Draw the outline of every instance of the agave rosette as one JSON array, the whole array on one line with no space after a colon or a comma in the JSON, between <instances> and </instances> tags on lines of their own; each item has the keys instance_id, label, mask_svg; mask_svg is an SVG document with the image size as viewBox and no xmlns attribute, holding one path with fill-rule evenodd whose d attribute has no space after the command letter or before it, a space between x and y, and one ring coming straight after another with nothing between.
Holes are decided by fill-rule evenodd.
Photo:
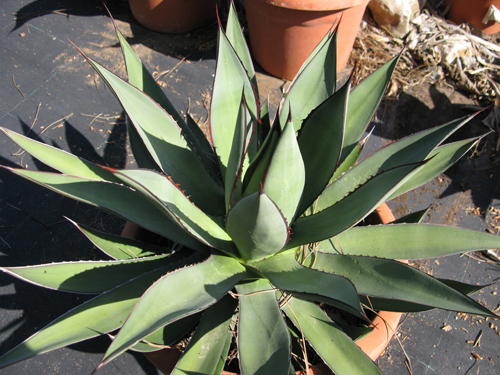
<instances>
[{"instance_id":1,"label":"agave rosette","mask_svg":"<svg viewBox=\"0 0 500 375\"><path fill-rule=\"evenodd\" d=\"M52 173L9 168L12 172L74 199L100 207L175 242L175 248L158 247L74 225L113 260L59 263L1 269L5 272L43 287L72 292L98 295L65 314L0 358L0 367L108 332L114 337L100 367L127 350L153 351L172 344L197 327L173 373L215 374L222 371L235 332L241 374L288 374L292 367L292 348L303 336L335 374L380 374L380 370L354 343L361 330L338 325L318 306L319 301L342 315L366 319L364 304L391 311L420 311L435 308L492 316L490 311L466 296L478 287L433 278L397 260L443 256L466 251L500 247L499 237L464 229L411 222L410 218L390 225L356 226L382 203L416 187L442 173L478 142L477 138L442 144L450 135L468 121L467 117L412 135L386 146L358 162L363 146L362 137L384 93L399 57L395 57L351 91L350 83L336 88L336 33L329 33L318 45L284 96L275 119L270 119L267 104L260 104L251 59L233 7L231 7L226 31L219 30L217 64L210 115L209 141L188 114L186 119L177 112L117 29L130 82L124 81L87 56L88 62L107 84L128 115L130 141L139 168L117 170L99 166L3 128L4 133L26 151L61 173Z\"/></svg>"}]
</instances>

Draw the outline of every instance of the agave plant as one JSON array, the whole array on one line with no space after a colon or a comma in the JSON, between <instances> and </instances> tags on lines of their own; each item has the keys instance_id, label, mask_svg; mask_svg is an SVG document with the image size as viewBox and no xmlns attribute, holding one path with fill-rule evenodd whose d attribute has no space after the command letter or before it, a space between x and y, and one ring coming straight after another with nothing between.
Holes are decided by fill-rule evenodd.
<instances>
[{"instance_id":1,"label":"agave plant","mask_svg":"<svg viewBox=\"0 0 500 375\"><path fill-rule=\"evenodd\" d=\"M60 173L5 168L54 191L111 212L171 241L172 246L156 246L74 225L112 260L56 263L1 269L14 276L44 287L74 293L97 294L93 298L65 314L0 358L2 366L103 334L113 337L99 368L127 350L151 351L173 344L191 332L191 338L175 369L175 373L221 374L230 347L236 347L241 374L288 374L300 365L308 366L307 352L313 349L335 374L380 374L379 368L354 344L362 329L345 325L344 319L368 324L365 306L392 311L420 311L436 308L494 317L493 313L467 296L477 287L432 277L396 260L441 256L473 250L500 247L500 237L464 229L415 223L409 217L390 225L358 225L382 203L416 187L442 173L480 140L476 138L443 144L450 135L468 121L466 117L401 139L359 161L365 132L389 82L399 57L395 57L351 91L350 82L336 88L336 32L329 33L317 46L285 94L274 119L269 118L268 103L260 104L252 62L234 10L231 6L226 31L218 30L218 56L210 116L209 140L189 116L185 118L176 111L117 29L130 82L124 81L87 56L87 60L112 91L128 115L130 141L139 168L119 170L96 165L65 152L2 128L3 132L19 146ZM292 351L303 359L292 361Z\"/></svg>"}]
</instances>

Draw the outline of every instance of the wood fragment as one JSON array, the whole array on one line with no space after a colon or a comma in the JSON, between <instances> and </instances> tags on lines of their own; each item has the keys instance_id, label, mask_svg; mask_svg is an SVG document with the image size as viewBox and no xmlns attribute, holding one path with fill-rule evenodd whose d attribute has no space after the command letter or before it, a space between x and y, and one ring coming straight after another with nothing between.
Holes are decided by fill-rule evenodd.
<instances>
[{"instance_id":1,"label":"wood fragment","mask_svg":"<svg viewBox=\"0 0 500 375\"><path fill-rule=\"evenodd\" d=\"M474 358L478 360L482 360L483 359L479 354L475 353L471 353Z\"/></svg>"}]
</instances>

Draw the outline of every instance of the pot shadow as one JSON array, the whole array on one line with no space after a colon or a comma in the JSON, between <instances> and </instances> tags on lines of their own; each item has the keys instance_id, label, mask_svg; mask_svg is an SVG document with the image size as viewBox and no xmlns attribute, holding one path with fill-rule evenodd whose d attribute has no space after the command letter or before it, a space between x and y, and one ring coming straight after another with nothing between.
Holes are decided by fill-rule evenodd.
<instances>
[{"instance_id":1,"label":"pot shadow","mask_svg":"<svg viewBox=\"0 0 500 375\"><path fill-rule=\"evenodd\" d=\"M121 0L87 0L83 2L75 2L71 0L35 0L21 7L15 14L16 21L11 33L32 21L49 14L54 14L60 17L69 17L73 16L86 17L104 16L109 17L106 6L115 20L122 21L130 24L133 36L126 40L132 45L141 44L161 54L174 57L180 59L184 58L194 60L215 59L215 49L218 29L216 20L208 25L187 33L173 34L158 33L147 29L142 26L133 18L128 2ZM227 5L224 1L219 11L220 18L224 21L227 17Z\"/></svg>"}]
</instances>

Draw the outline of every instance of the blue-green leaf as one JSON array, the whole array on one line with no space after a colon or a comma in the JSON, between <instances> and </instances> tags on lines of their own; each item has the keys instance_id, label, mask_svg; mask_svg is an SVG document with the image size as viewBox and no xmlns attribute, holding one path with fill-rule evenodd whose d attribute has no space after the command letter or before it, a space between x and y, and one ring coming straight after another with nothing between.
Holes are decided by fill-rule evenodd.
<instances>
[{"instance_id":1,"label":"blue-green leaf","mask_svg":"<svg viewBox=\"0 0 500 375\"><path fill-rule=\"evenodd\" d=\"M214 215L222 214L224 195L223 189L210 175L200 160L197 154L188 143L176 121L161 107L148 96L133 86L124 81L88 57L86 57L90 64L106 83L125 110L157 165L161 167L162 171L173 178L201 209Z\"/></svg>"},{"instance_id":2,"label":"blue-green leaf","mask_svg":"<svg viewBox=\"0 0 500 375\"><path fill-rule=\"evenodd\" d=\"M227 251L234 251L234 246L230 238L224 230L222 218L218 218L208 215L192 203L180 189L168 178L156 172L147 170L137 169L125 169L123 170L116 170L115 175L140 192L147 197L169 217L174 221L178 221L185 230L202 242L212 247Z\"/></svg>"},{"instance_id":3,"label":"blue-green leaf","mask_svg":"<svg viewBox=\"0 0 500 375\"><path fill-rule=\"evenodd\" d=\"M374 115L380 103L390 81L394 70L399 60L400 55L398 55L378 69L354 88L350 96L349 103L347 110L343 150L341 158L341 163L349 155L365 131Z\"/></svg>"},{"instance_id":4,"label":"blue-green leaf","mask_svg":"<svg viewBox=\"0 0 500 375\"><path fill-rule=\"evenodd\" d=\"M289 333L276 298L276 292L267 280L260 279L250 282L237 284L237 291L239 295L240 307L238 326L238 346L241 374L246 375L260 374L265 375L288 375L291 357L291 341Z\"/></svg>"},{"instance_id":5,"label":"blue-green leaf","mask_svg":"<svg viewBox=\"0 0 500 375\"><path fill-rule=\"evenodd\" d=\"M108 261L84 261L43 264L34 266L16 267L0 267L0 270L18 278L36 285L57 290L78 293L98 294L112 289L153 269L156 269L172 262L168 259L170 254L156 256L130 260ZM177 261L180 259L176 256L173 261Z\"/></svg>"},{"instance_id":6,"label":"blue-green leaf","mask_svg":"<svg viewBox=\"0 0 500 375\"><path fill-rule=\"evenodd\" d=\"M373 176L384 171L407 164L419 162L428 159L429 154L448 137L471 119L468 117L452 121L443 125L411 135L389 145L377 151L362 161L333 183L327 187L318 199L317 210L320 211L336 203L358 186L366 182Z\"/></svg>"},{"instance_id":7,"label":"blue-green leaf","mask_svg":"<svg viewBox=\"0 0 500 375\"><path fill-rule=\"evenodd\" d=\"M243 90L248 109L252 118L257 120L258 114L256 96L250 80L244 66L222 30L219 28L217 65L215 76L210 117L210 132L212 141L218 160L222 176L225 176L231 152L232 142L238 122L238 115L241 103L242 91Z\"/></svg>"},{"instance_id":8,"label":"blue-green leaf","mask_svg":"<svg viewBox=\"0 0 500 375\"><path fill-rule=\"evenodd\" d=\"M300 152L304 161L306 177L304 191L299 210L299 214L303 213L316 199L328 184L338 164L340 155L342 149L345 118L345 113L349 96L350 86L350 81L337 92L330 97L311 113L304 122L299 137L299 142Z\"/></svg>"},{"instance_id":9,"label":"blue-green leaf","mask_svg":"<svg viewBox=\"0 0 500 375\"><path fill-rule=\"evenodd\" d=\"M322 251L334 254L359 255L392 259L419 259L443 256L471 251L500 248L500 237L482 232L454 227L428 224L392 224L388 225L362 226L353 228L320 243L318 249Z\"/></svg>"},{"instance_id":10,"label":"blue-green leaf","mask_svg":"<svg viewBox=\"0 0 500 375\"><path fill-rule=\"evenodd\" d=\"M216 160L212 149L208 141L199 127L188 114L186 122L181 115L180 115L141 61L118 29L115 24L116 33L119 40L124 58L129 80L131 84L148 95L166 111L172 117L182 130L182 132L192 149L213 178L218 182L217 167ZM149 154L139 135L133 126L129 126L129 136L131 140L132 149L140 167L143 168L156 169L151 167L151 163L145 164L144 161L149 159Z\"/></svg>"},{"instance_id":11,"label":"blue-green leaf","mask_svg":"<svg viewBox=\"0 0 500 375\"><path fill-rule=\"evenodd\" d=\"M230 323L237 306L237 300L227 295L206 310L187 347L171 375L194 374L198 374L211 375L215 374L221 358L225 363L228 347L230 342L227 342L227 337L230 332Z\"/></svg>"},{"instance_id":12,"label":"blue-green leaf","mask_svg":"<svg viewBox=\"0 0 500 375\"><path fill-rule=\"evenodd\" d=\"M112 258L117 259L131 259L157 255L165 253L169 253L171 249L167 247L157 246L134 240L121 236L104 233L76 223L68 219L72 223L99 249Z\"/></svg>"},{"instance_id":13,"label":"blue-green leaf","mask_svg":"<svg viewBox=\"0 0 500 375\"><path fill-rule=\"evenodd\" d=\"M275 123L268 133L266 138L254 160L246 170L243 183L243 187L244 191L243 196L246 196L261 190L261 185L269 165L269 162L273 154L281 134L281 130L278 123L276 121Z\"/></svg>"},{"instance_id":14,"label":"blue-green leaf","mask_svg":"<svg viewBox=\"0 0 500 375\"><path fill-rule=\"evenodd\" d=\"M284 218L276 205L267 195L259 192L253 194L243 198L232 208L227 217L226 224L226 231L235 243L240 255L243 260L253 260L260 259L273 254L281 250L286 244L288 237L288 227Z\"/></svg>"},{"instance_id":15,"label":"blue-green leaf","mask_svg":"<svg viewBox=\"0 0 500 375\"><path fill-rule=\"evenodd\" d=\"M417 173L393 193L389 199L392 199L429 181L437 177L453 165L473 147L479 142L479 137L442 145L430 153L427 159L428 161L424 167Z\"/></svg>"},{"instance_id":16,"label":"blue-green leaf","mask_svg":"<svg viewBox=\"0 0 500 375\"><path fill-rule=\"evenodd\" d=\"M138 192L126 186L98 180L86 179L59 174L8 168L3 167L19 175L66 196L101 208L114 213L142 227L193 249L204 251L207 247L193 237L177 223L170 219L153 203L147 198Z\"/></svg>"},{"instance_id":17,"label":"blue-green leaf","mask_svg":"<svg viewBox=\"0 0 500 375\"><path fill-rule=\"evenodd\" d=\"M174 271L164 276L154 283L141 298L135 307L104 356L98 369L145 337L159 328L177 320L203 310L212 305L220 299L241 280L248 276L245 268L237 261L224 255L212 254L207 260L195 265Z\"/></svg>"},{"instance_id":18,"label":"blue-green leaf","mask_svg":"<svg viewBox=\"0 0 500 375\"><path fill-rule=\"evenodd\" d=\"M297 211L302 195L305 183L305 169L292 122L288 122L280 136L268 167L263 183L263 191L278 207L289 224L292 223Z\"/></svg>"},{"instance_id":19,"label":"blue-green leaf","mask_svg":"<svg viewBox=\"0 0 500 375\"><path fill-rule=\"evenodd\" d=\"M104 169L99 166L59 149L36 141L16 133L8 129L0 128L1 131L20 147L42 162L64 174L99 180L115 182L120 182L110 172Z\"/></svg>"},{"instance_id":20,"label":"blue-green leaf","mask_svg":"<svg viewBox=\"0 0 500 375\"><path fill-rule=\"evenodd\" d=\"M254 267L267 277L274 286L279 289L298 296L304 296L308 299L324 302L362 318L366 317L365 316L360 304L356 290L352 283L347 279L341 276L317 271L302 265L297 262L293 251L281 253L260 261L249 263L250 266Z\"/></svg>"},{"instance_id":21,"label":"blue-green leaf","mask_svg":"<svg viewBox=\"0 0 500 375\"><path fill-rule=\"evenodd\" d=\"M360 296L360 299L363 304L374 310L379 311L406 312L421 312L433 309L432 307L422 305L410 302L392 299L372 297ZM465 295L470 295L489 286L490 285L481 286L466 284L454 280L442 279L436 279Z\"/></svg>"},{"instance_id":22,"label":"blue-green leaf","mask_svg":"<svg viewBox=\"0 0 500 375\"><path fill-rule=\"evenodd\" d=\"M486 308L452 288L428 275L405 264L393 260L345 255L337 255L315 252L310 258L310 263L313 268L324 272L342 275L350 280L355 286L359 294L376 297L405 301L443 309L487 316L496 316Z\"/></svg>"},{"instance_id":23,"label":"blue-green leaf","mask_svg":"<svg viewBox=\"0 0 500 375\"><path fill-rule=\"evenodd\" d=\"M304 244L318 242L334 236L355 225L373 211L376 207L382 203L408 178L423 166L419 163L398 167L381 173L370 180L361 186L334 205L312 215L298 218L292 228L292 233L290 241L287 245L287 248L292 248Z\"/></svg>"},{"instance_id":24,"label":"blue-green leaf","mask_svg":"<svg viewBox=\"0 0 500 375\"><path fill-rule=\"evenodd\" d=\"M230 3L226 31L226 35L229 42L234 49L237 55L245 69L253 85L254 89L257 94L257 82L250 52L243 34L241 26L238 20L238 16L233 2Z\"/></svg>"},{"instance_id":25,"label":"blue-green leaf","mask_svg":"<svg viewBox=\"0 0 500 375\"><path fill-rule=\"evenodd\" d=\"M290 114L290 110L292 110L291 116L296 131L301 130L303 120L318 106L335 92L336 78L337 38L337 32L329 32L301 69L286 92L285 96L280 105L279 117L282 130L288 121Z\"/></svg>"},{"instance_id":26,"label":"blue-green leaf","mask_svg":"<svg viewBox=\"0 0 500 375\"><path fill-rule=\"evenodd\" d=\"M19 361L94 337L113 331L122 325L138 300L148 287L166 273L196 260L192 258L172 265L162 267L145 274L121 286L92 299L63 315L13 349L3 355L0 359L0 367L4 367Z\"/></svg>"},{"instance_id":27,"label":"blue-green leaf","mask_svg":"<svg viewBox=\"0 0 500 375\"><path fill-rule=\"evenodd\" d=\"M242 182L243 166L247 152L247 144L248 128L251 123L250 115L248 110L243 91L242 93L240 108L234 130L234 134L231 147L224 181L225 181L225 203L226 211L228 211L233 204L241 198L242 190Z\"/></svg>"},{"instance_id":28,"label":"blue-green leaf","mask_svg":"<svg viewBox=\"0 0 500 375\"><path fill-rule=\"evenodd\" d=\"M307 339L309 343L336 375L382 375L381 371L371 359L337 326L315 303L297 298L290 298L284 306L283 310L288 317Z\"/></svg>"}]
</instances>

